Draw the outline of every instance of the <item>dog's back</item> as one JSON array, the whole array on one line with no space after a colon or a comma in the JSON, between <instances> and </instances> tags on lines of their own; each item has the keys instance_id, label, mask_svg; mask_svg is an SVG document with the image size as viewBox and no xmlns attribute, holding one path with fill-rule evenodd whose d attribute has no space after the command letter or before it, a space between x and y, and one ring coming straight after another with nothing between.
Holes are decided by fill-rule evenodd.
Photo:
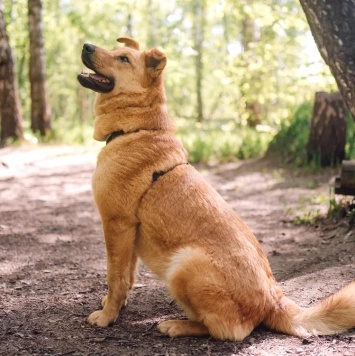
<instances>
[{"instance_id":1,"label":"dog's back","mask_svg":"<svg viewBox=\"0 0 355 356\"><path fill-rule=\"evenodd\" d=\"M100 154L93 182L94 195L101 216L106 244L108 267L108 294L102 301L103 309L93 312L88 319L91 324L105 326L115 321L133 283L138 255L158 277L165 281L172 295L187 313L189 320L169 320L159 324L159 331L171 336L201 335L208 334L221 339L242 340L260 323L289 334L303 337L312 334L329 334L339 332L355 326L355 282L313 307L306 309L301 308L284 296L276 284L266 257L254 235L233 210L187 161L186 152L174 136L174 126L168 114L162 76L166 61L165 55L156 49L141 53L137 41L121 37L118 42L124 42L127 46L107 51L89 44L84 45L82 55L83 62L96 73L78 76L81 84L100 93L96 102L95 139L109 142Z\"/></svg>"}]
</instances>

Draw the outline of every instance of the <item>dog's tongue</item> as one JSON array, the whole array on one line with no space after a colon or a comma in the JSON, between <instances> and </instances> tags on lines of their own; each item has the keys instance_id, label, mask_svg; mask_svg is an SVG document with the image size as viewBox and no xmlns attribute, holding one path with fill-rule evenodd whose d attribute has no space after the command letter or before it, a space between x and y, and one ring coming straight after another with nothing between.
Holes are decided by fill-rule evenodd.
<instances>
[{"instance_id":1,"label":"dog's tongue","mask_svg":"<svg viewBox=\"0 0 355 356\"><path fill-rule=\"evenodd\" d=\"M94 75L94 73L90 73L89 75L92 79L101 81L101 80L105 79L104 77L95 73Z\"/></svg>"}]
</instances>

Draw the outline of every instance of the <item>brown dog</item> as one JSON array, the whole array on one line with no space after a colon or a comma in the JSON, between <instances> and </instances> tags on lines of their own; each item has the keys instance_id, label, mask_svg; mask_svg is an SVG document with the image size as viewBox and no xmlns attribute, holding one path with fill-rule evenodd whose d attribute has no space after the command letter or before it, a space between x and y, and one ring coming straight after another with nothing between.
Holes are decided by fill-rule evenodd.
<instances>
[{"instance_id":1,"label":"brown dog","mask_svg":"<svg viewBox=\"0 0 355 356\"><path fill-rule=\"evenodd\" d=\"M104 327L116 320L132 286L138 257L166 284L172 296L185 311L190 320L168 320L159 324L158 330L173 337L192 335L210 335L219 339L242 340L258 325L262 323L281 332L302 337L311 335L339 333L355 326L355 281L313 307L303 309L285 297L275 281L267 259L254 235L232 209L187 161L186 151L174 135L174 126L168 114L162 76L166 61L165 55L156 49L140 53L138 43L129 38L118 38L125 46L108 51L86 43L82 51L82 62L96 73L79 75L78 80L82 85L99 93L95 107L96 116L94 132L94 139L108 142L100 153L93 179L93 191L103 224L107 253L108 294L102 301L103 309L92 313L88 319L89 323Z\"/></svg>"}]
</instances>

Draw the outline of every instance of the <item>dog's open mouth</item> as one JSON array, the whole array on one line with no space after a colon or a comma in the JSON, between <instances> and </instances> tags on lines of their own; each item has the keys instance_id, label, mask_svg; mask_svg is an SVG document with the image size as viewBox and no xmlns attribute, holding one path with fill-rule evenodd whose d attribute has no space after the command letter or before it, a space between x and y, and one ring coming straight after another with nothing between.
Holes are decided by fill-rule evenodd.
<instances>
[{"instance_id":1,"label":"dog's open mouth","mask_svg":"<svg viewBox=\"0 0 355 356\"><path fill-rule=\"evenodd\" d=\"M106 93L111 92L114 86L114 80L107 77L97 72L92 73L88 73L82 72L77 77L78 80L82 86L100 93Z\"/></svg>"},{"instance_id":2,"label":"dog's open mouth","mask_svg":"<svg viewBox=\"0 0 355 356\"><path fill-rule=\"evenodd\" d=\"M82 51L81 58L83 63L88 69L93 71L93 73L87 73L83 71L77 76L77 78L81 85L96 92L101 93L108 93L112 91L115 83L113 78L104 75L97 70L95 63L93 59L93 55L95 55L96 46L89 44L84 44Z\"/></svg>"},{"instance_id":3,"label":"dog's open mouth","mask_svg":"<svg viewBox=\"0 0 355 356\"><path fill-rule=\"evenodd\" d=\"M96 92L103 93L107 93L113 90L114 86L114 79L107 77L95 70L93 65L91 64L91 60L86 58L85 55L82 55L82 60L86 67L93 71L95 73L87 73L82 71L77 77L77 78L81 85Z\"/></svg>"},{"instance_id":4,"label":"dog's open mouth","mask_svg":"<svg viewBox=\"0 0 355 356\"><path fill-rule=\"evenodd\" d=\"M106 93L111 92L114 86L114 80L107 77L101 74L96 72L94 73L89 73L81 72L77 77L77 78L81 85L85 87L100 93Z\"/></svg>"}]
</instances>

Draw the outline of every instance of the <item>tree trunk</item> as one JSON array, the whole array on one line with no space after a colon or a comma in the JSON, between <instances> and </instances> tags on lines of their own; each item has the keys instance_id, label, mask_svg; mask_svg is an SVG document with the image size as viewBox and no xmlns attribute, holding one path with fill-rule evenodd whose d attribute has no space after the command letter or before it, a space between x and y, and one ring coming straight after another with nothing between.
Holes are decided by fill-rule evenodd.
<instances>
[{"instance_id":1,"label":"tree trunk","mask_svg":"<svg viewBox=\"0 0 355 356\"><path fill-rule=\"evenodd\" d=\"M19 96L18 85L15 70L15 60L11 48L9 44L9 40L6 29L6 25L3 10L4 5L2 0L0 0L0 103L1 125L0 145L3 146L8 138L21 139L23 138L22 119Z\"/></svg>"},{"instance_id":2,"label":"tree trunk","mask_svg":"<svg viewBox=\"0 0 355 356\"><path fill-rule=\"evenodd\" d=\"M251 18L249 13L244 13L244 18L242 24L242 29L241 33L242 37L243 52L248 54L247 61L247 67L245 70L249 71L248 66L252 64L256 59L254 52L253 44L257 43L260 39L260 30L256 23L254 18ZM256 91L257 85L253 84L259 80L257 72L249 78L248 83L251 91L248 93L241 89L242 94L245 98L245 108L247 115L247 123L249 127L254 127L261 124L262 118L262 105L256 100L249 99L258 95ZM253 0L247 0L247 6L253 6Z\"/></svg>"},{"instance_id":3,"label":"tree trunk","mask_svg":"<svg viewBox=\"0 0 355 356\"><path fill-rule=\"evenodd\" d=\"M134 37L133 32L134 32L133 29L133 21L131 13L129 13L127 19L127 32L128 36L132 37L132 38Z\"/></svg>"},{"instance_id":4,"label":"tree trunk","mask_svg":"<svg viewBox=\"0 0 355 356\"><path fill-rule=\"evenodd\" d=\"M155 6L154 7L153 2L152 0L148 0L147 7L147 12L146 17L147 15L148 24L147 29L148 27L147 36L147 44L148 48L152 48L158 45L156 39L160 36L157 36L157 27L156 14L157 10Z\"/></svg>"},{"instance_id":5,"label":"tree trunk","mask_svg":"<svg viewBox=\"0 0 355 356\"><path fill-rule=\"evenodd\" d=\"M355 17L355 0L299 0L306 15L312 33L318 48L323 58L330 69L336 81L341 94L353 116L355 119L355 33L354 29Z\"/></svg>"},{"instance_id":6,"label":"tree trunk","mask_svg":"<svg viewBox=\"0 0 355 356\"><path fill-rule=\"evenodd\" d=\"M193 6L194 12L194 50L196 51L195 58L196 84L197 102L197 121L201 123L204 119L204 106L202 94L203 65L203 59L202 61L203 53L204 30L205 24L205 0L194 0Z\"/></svg>"},{"instance_id":7,"label":"tree trunk","mask_svg":"<svg viewBox=\"0 0 355 356\"><path fill-rule=\"evenodd\" d=\"M28 0L28 15L29 25L30 47L30 67L29 74L31 86L31 128L34 133L38 132L44 137L51 129L51 112L49 104L48 95L46 84L45 66L44 47L44 43L42 29L42 5L41 0Z\"/></svg>"},{"instance_id":8,"label":"tree trunk","mask_svg":"<svg viewBox=\"0 0 355 356\"><path fill-rule=\"evenodd\" d=\"M315 96L315 100L312 119L310 135L307 146L307 152L308 160L315 160L319 162L322 167L331 165L335 165L341 162L345 157L346 130L347 128L347 109L340 93L333 93L317 92Z\"/></svg>"}]
</instances>

